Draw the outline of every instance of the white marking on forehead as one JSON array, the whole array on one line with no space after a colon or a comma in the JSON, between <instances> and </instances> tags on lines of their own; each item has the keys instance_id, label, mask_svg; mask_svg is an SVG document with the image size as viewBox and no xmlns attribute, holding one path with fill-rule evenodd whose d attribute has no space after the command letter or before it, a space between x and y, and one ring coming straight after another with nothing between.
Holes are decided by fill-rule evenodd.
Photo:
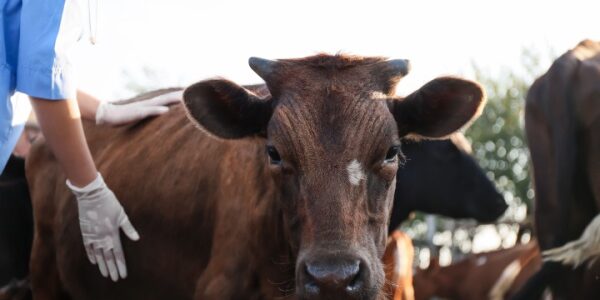
<instances>
[{"instance_id":1,"label":"white marking on forehead","mask_svg":"<svg viewBox=\"0 0 600 300\"><path fill-rule=\"evenodd\" d=\"M361 164L355 159L354 158L348 165L346 169L348 173L348 178L349 180L352 185L359 185L360 180L366 179L366 176L363 171L362 168Z\"/></svg>"},{"instance_id":2,"label":"white marking on forehead","mask_svg":"<svg viewBox=\"0 0 600 300\"><path fill-rule=\"evenodd\" d=\"M487 258L486 256L483 256L479 257L476 261L476 265L479 266L483 265L487 262Z\"/></svg>"}]
</instances>

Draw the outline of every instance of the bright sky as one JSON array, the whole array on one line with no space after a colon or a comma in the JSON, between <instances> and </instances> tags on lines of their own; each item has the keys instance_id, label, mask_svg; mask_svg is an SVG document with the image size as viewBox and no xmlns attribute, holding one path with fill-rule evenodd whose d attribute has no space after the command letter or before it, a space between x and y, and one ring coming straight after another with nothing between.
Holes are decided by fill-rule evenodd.
<instances>
[{"instance_id":1,"label":"bright sky","mask_svg":"<svg viewBox=\"0 0 600 300\"><path fill-rule=\"evenodd\" d=\"M560 54L585 38L600 40L600 1L527 1L523 0L479 1L456 0L452 1L385 1L381 0L351 1L304 0L300 1L268 0L244 1L222 0L98 0L98 43L94 47L85 39L78 45L75 56L79 71L80 87L104 99L128 96L124 71L134 74L142 85L151 83L157 87L184 86L208 77L222 76L243 84L261 82L248 66L246 61L251 55L272 59L308 56L320 52L336 53L340 51L360 55L376 55L411 59L413 69L401 84L400 93L406 94L438 75L469 73L472 61L491 70L509 67L519 67L523 47L533 48L547 54L550 48ZM137 75L145 68L157 72L158 78L149 82Z\"/></svg>"}]
</instances>

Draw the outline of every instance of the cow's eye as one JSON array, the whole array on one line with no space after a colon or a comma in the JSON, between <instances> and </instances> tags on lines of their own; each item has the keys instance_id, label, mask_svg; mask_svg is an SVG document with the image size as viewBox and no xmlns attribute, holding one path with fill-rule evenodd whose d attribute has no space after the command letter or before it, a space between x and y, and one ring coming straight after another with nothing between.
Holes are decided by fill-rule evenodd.
<instances>
[{"instance_id":1,"label":"cow's eye","mask_svg":"<svg viewBox=\"0 0 600 300\"><path fill-rule=\"evenodd\" d=\"M273 164L277 165L281 164L282 160L280 155L274 146L272 146L268 145L266 148L267 153L270 159L270 163Z\"/></svg>"},{"instance_id":2,"label":"cow's eye","mask_svg":"<svg viewBox=\"0 0 600 300\"><path fill-rule=\"evenodd\" d=\"M396 161L397 160L400 149L400 146L392 146L388 150L384 160L384 163L392 163Z\"/></svg>"}]
</instances>

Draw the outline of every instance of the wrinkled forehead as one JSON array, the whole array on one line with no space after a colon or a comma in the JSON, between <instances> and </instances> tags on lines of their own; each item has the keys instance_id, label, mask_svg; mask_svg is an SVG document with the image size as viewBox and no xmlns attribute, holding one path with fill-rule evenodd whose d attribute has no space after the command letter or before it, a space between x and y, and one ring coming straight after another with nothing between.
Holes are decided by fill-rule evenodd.
<instances>
[{"instance_id":1,"label":"wrinkled forehead","mask_svg":"<svg viewBox=\"0 0 600 300\"><path fill-rule=\"evenodd\" d=\"M280 60L276 76L278 77L280 83L278 88L282 95L290 94L308 97L318 94L329 93L336 93L340 96L344 95L354 97L366 97L373 93L384 94L391 94L399 79L396 69L391 68L384 58L373 57L333 56L320 55L312 57L298 59Z\"/></svg>"},{"instance_id":2,"label":"wrinkled forehead","mask_svg":"<svg viewBox=\"0 0 600 300\"><path fill-rule=\"evenodd\" d=\"M387 107L385 100L377 97L372 97L367 93L357 93L332 89L323 89L306 95L302 93L293 93L282 95L281 101L275 109L269 127L269 134L287 144L294 144L293 148L314 150L318 148L324 151L337 153L341 155L345 153L356 153L360 150L368 151L367 146L394 142L398 139L397 126L394 118Z\"/></svg>"},{"instance_id":3,"label":"wrinkled forehead","mask_svg":"<svg viewBox=\"0 0 600 300\"><path fill-rule=\"evenodd\" d=\"M389 140L397 136L397 125L386 104L386 99L393 95L396 83L408 72L408 62L404 60L389 60L378 57L363 57L340 55L319 55L300 59L287 59L263 63L255 61L254 68L265 80L275 99L276 104L269 126L269 134L278 136L287 140L286 145L299 140L303 145L295 145L296 148L315 148L338 152L348 152L362 144L367 145L379 143L384 140Z\"/></svg>"}]
</instances>

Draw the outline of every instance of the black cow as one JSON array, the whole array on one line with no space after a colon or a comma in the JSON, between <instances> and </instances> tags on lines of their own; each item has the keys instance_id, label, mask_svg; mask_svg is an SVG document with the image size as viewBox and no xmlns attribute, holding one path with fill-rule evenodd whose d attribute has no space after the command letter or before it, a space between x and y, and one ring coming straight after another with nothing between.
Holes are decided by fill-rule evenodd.
<instances>
[{"instance_id":1,"label":"black cow","mask_svg":"<svg viewBox=\"0 0 600 300\"><path fill-rule=\"evenodd\" d=\"M402 150L406 159L404 167L400 168L397 174L396 191L390 226L390 232L397 228L409 215L413 210L455 218L471 218L481 222L492 222L502 215L507 207L504 199L475 160L470 154L470 146L462 134L455 134L451 139L443 140L405 141L402 146Z\"/></svg>"}]
</instances>

